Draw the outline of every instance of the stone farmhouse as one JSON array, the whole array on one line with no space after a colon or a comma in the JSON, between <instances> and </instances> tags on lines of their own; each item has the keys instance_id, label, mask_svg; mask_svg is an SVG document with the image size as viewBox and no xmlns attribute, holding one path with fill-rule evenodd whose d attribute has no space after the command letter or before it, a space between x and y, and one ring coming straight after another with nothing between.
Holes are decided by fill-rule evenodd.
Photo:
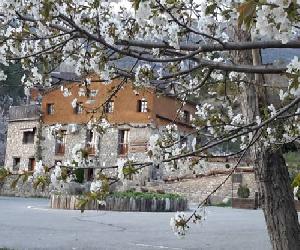
<instances>
[{"instance_id":1,"label":"stone farmhouse","mask_svg":"<svg viewBox=\"0 0 300 250\"><path fill-rule=\"evenodd\" d=\"M135 89L132 84L126 84L107 102L112 93L120 84L121 80L115 80L110 84L103 84L95 79L89 84L88 92L77 80L60 78L60 83L53 85L50 89L39 91L31 90L31 103L23 106L15 106L10 108L9 117L5 163L5 167L13 171L25 170L33 171L37 160L41 159L46 166L53 166L57 161L64 162L69 161L72 156L72 150L77 143L85 147L88 154L89 168L85 170L85 181L93 178L95 168L116 165L118 158L133 157L141 161L146 160L146 152L150 136L174 120L182 136L190 134L193 129L190 123L191 116L196 112L195 104L187 103L182 107L182 116L178 118L177 111L181 106L181 102L174 97L165 93L158 94L156 89L151 87ZM111 126L101 135L96 130L87 128L89 121L103 113ZM145 182L162 178L162 172L157 166L143 170L141 182ZM186 141L188 146L193 139L193 135L188 135ZM59 138L51 134L54 128L59 131Z\"/></svg>"}]
</instances>

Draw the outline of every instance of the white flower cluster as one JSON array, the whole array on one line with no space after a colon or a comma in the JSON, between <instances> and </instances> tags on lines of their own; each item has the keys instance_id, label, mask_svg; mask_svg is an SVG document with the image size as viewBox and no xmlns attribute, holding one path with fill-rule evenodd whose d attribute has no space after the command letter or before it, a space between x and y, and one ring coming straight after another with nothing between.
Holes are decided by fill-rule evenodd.
<instances>
[{"instance_id":1,"label":"white flower cluster","mask_svg":"<svg viewBox=\"0 0 300 250\"><path fill-rule=\"evenodd\" d=\"M209 116L210 111L214 110L214 106L212 104L208 103L205 103L201 106L197 105L197 110L195 114L197 116L201 119L205 119L204 120L208 118Z\"/></svg>"},{"instance_id":2,"label":"white flower cluster","mask_svg":"<svg viewBox=\"0 0 300 250\"><path fill-rule=\"evenodd\" d=\"M86 164L86 160L83 156L83 152L84 146L82 144L78 143L79 144L75 144L71 152L72 164L74 167L81 166L85 166Z\"/></svg>"},{"instance_id":3,"label":"white flower cluster","mask_svg":"<svg viewBox=\"0 0 300 250\"><path fill-rule=\"evenodd\" d=\"M181 237L185 235L188 229L188 227L186 223L186 216L184 212L176 212L175 216L171 218L170 223L170 225L173 231L177 236Z\"/></svg>"},{"instance_id":4,"label":"white flower cluster","mask_svg":"<svg viewBox=\"0 0 300 250\"><path fill-rule=\"evenodd\" d=\"M153 72L151 66L148 64L143 64L138 66L135 72L135 85L140 86L146 86L150 84L150 80L152 77Z\"/></svg>"},{"instance_id":5,"label":"white flower cluster","mask_svg":"<svg viewBox=\"0 0 300 250\"><path fill-rule=\"evenodd\" d=\"M110 123L104 118L102 118L99 124L99 125L102 129L103 130L105 131L106 130L110 127Z\"/></svg>"},{"instance_id":6,"label":"white flower cluster","mask_svg":"<svg viewBox=\"0 0 300 250\"><path fill-rule=\"evenodd\" d=\"M40 176L44 176L45 174L45 169L41 160L37 162L34 169L33 177L36 178Z\"/></svg>"},{"instance_id":7,"label":"white flower cluster","mask_svg":"<svg viewBox=\"0 0 300 250\"><path fill-rule=\"evenodd\" d=\"M280 40L284 43L287 43L294 35L293 31L294 31L292 22L289 18L286 9L291 4L292 0L266 0L263 5L258 5L256 25L255 28L254 33L259 36L263 38Z\"/></svg>"},{"instance_id":8,"label":"white flower cluster","mask_svg":"<svg viewBox=\"0 0 300 250\"><path fill-rule=\"evenodd\" d=\"M60 184L61 176L61 162L57 162L53 171L50 177L52 185L55 187L58 186L59 182Z\"/></svg>"},{"instance_id":9,"label":"white flower cluster","mask_svg":"<svg viewBox=\"0 0 300 250\"><path fill-rule=\"evenodd\" d=\"M61 92L62 92L64 97L68 97L72 95L72 92L68 89L70 88L64 87L62 84L61 88Z\"/></svg>"},{"instance_id":10,"label":"white flower cluster","mask_svg":"<svg viewBox=\"0 0 300 250\"><path fill-rule=\"evenodd\" d=\"M122 182L124 179L124 174L123 170L124 166L127 161L127 160L123 158L118 158L117 161L118 170L117 168L118 173L118 177Z\"/></svg>"},{"instance_id":11,"label":"white flower cluster","mask_svg":"<svg viewBox=\"0 0 300 250\"><path fill-rule=\"evenodd\" d=\"M93 180L95 181L91 182L90 188L90 192L95 193L99 192L100 190L101 192L102 185L102 181L100 180Z\"/></svg>"},{"instance_id":12,"label":"white flower cluster","mask_svg":"<svg viewBox=\"0 0 300 250\"><path fill-rule=\"evenodd\" d=\"M4 81L8 78L7 77L2 69L1 71L0 69L0 81Z\"/></svg>"}]
</instances>

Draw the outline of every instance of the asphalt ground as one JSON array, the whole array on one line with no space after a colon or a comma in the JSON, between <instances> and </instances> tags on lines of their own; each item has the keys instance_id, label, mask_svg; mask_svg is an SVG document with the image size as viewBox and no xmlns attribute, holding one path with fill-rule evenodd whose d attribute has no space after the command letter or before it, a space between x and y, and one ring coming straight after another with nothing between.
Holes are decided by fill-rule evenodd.
<instances>
[{"instance_id":1,"label":"asphalt ground","mask_svg":"<svg viewBox=\"0 0 300 250\"><path fill-rule=\"evenodd\" d=\"M173 213L120 212L109 211L85 211L82 215L80 211L60 210L49 209L47 199L0 197L0 248L17 249L113 249L139 249L143 250L156 249L176 250L183 249L228 249L257 250L271 249L266 229L264 218L261 210L248 210L214 207L207 207L207 219L200 224L192 225L185 237L181 239L174 235L169 224Z\"/></svg>"}]
</instances>

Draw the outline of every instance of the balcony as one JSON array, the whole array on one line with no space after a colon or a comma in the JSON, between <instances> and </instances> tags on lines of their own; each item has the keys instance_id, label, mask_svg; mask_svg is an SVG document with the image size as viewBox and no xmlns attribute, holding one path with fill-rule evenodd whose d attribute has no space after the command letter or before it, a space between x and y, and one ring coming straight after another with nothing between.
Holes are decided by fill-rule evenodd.
<instances>
[{"instance_id":1,"label":"balcony","mask_svg":"<svg viewBox=\"0 0 300 250\"><path fill-rule=\"evenodd\" d=\"M17 106L11 106L9 110L9 119L10 121L27 120L38 120L40 116L40 106L35 104L31 105Z\"/></svg>"}]
</instances>

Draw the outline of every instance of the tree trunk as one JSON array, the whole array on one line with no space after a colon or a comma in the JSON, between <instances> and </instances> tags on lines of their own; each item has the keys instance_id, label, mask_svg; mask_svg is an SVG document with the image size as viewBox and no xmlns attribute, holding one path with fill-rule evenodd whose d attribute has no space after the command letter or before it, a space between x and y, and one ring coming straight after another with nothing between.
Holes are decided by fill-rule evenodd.
<instances>
[{"instance_id":1,"label":"tree trunk","mask_svg":"<svg viewBox=\"0 0 300 250\"><path fill-rule=\"evenodd\" d=\"M255 168L255 172L260 194L260 200L264 214L271 243L274 250L300 250L300 228L297 214L294 203L294 199L290 180L287 168L282 153L278 150L273 152L269 149L262 153L260 158L258 159L258 164Z\"/></svg>"},{"instance_id":2,"label":"tree trunk","mask_svg":"<svg viewBox=\"0 0 300 250\"><path fill-rule=\"evenodd\" d=\"M254 162L255 168L255 175L259 191L260 198L271 243L274 250L300 250L300 230L298 218L295 208L293 194L287 168L284 159L280 150L272 151L266 148L258 142L252 147L250 155ZM244 84L242 88L241 99L241 109L243 114L246 118L248 123L255 121L255 117L260 115L261 111L269 104L268 95L266 90L263 86L264 79L262 75L257 74L248 76L249 81L256 84ZM257 49L250 51L238 51L233 54L233 60L239 63L253 63L253 65L257 65L261 64L261 58ZM238 29L234 30L235 39L240 41L251 40L250 34L245 33Z\"/></svg>"}]
</instances>

